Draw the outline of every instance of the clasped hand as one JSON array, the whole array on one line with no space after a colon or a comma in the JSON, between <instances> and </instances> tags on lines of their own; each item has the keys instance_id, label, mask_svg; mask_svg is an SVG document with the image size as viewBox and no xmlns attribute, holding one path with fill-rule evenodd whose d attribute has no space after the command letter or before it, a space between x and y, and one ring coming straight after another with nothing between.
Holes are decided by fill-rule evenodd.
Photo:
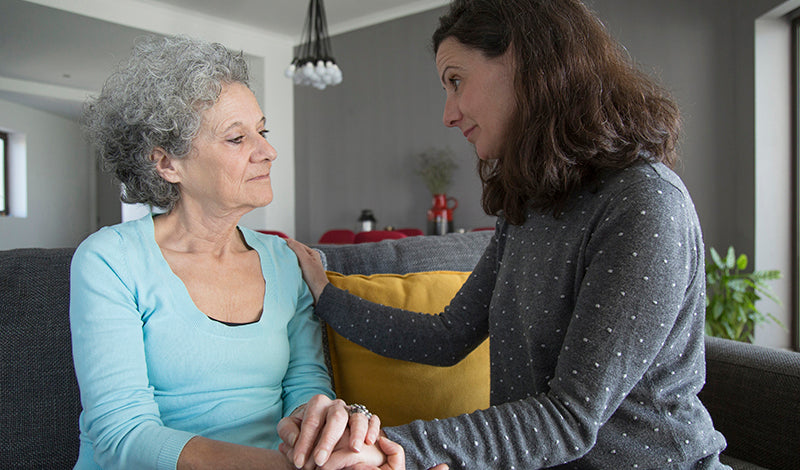
<instances>
[{"instance_id":1,"label":"clasped hand","mask_svg":"<svg viewBox=\"0 0 800 470\"><path fill-rule=\"evenodd\" d=\"M332 400L323 395L316 395L306 404L298 408L289 416L281 420L278 425L278 433L283 441L278 449L299 469L310 470L317 468L324 470L405 470L405 455L402 446L389 440L380 429L380 421L377 416L365 413L363 408L349 406L342 400ZM446 464L440 464L430 470L445 470L449 468Z\"/></svg>"},{"instance_id":2,"label":"clasped hand","mask_svg":"<svg viewBox=\"0 0 800 470\"><path fill-rule=\"evenodd\" d=\"M323 395L316 395L309 402L295 410L291 415L281 420L278 425L278 432L283 442L278 449L299 469L310 470L318 467L327 470L332 470L345 468L398 470L405 468L403 450L399 445L388 440L380 431L380 420L377 416L355 411L342 400L332 400Z\"/></svg>"}]
</instances>

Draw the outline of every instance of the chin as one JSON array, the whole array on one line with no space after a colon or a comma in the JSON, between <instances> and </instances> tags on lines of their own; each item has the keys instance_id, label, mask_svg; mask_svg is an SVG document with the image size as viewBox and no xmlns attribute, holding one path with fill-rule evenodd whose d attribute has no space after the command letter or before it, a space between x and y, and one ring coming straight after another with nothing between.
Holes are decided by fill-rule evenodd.
<instances>
[{"instance_id":1,"label":"chin","mask_svg":"<svg viewBox=\"0 0 800 470\"><path fill-rule=\"evenodd\" d=\"M497 159L498 157L492 154L488 154L484 152L478 151L476 148L476 154L479 159L483 161L489 161Z\"/></svg>"},{"instance_id":2,"label":"chin","mask_svg":"<svg viewBox=\"0 0 800 470\"><path fill-rule=\"evenodd\" d=\"M272 202L274 195L274 194L271 187L270 186L264 193L260 195L260 199L264 202L260 205L265 206Z\"/></svg>"},{"instance_id":3,"label":"chin","mask_svg":"<svg viewBox=\"0 0 800 470\"><path fill-rule=\"evenodd\" d=\"M264 207L268 205L272 202L273 198L272 194L269 194L271 195L255 198L251 200L251 204L253 208L257 208Z\"/></svg>"},{"instance_id":4,"label":"chin","mask_svg":"<svg viewBox=\"0 0 800 470\"><path fill-rule=\"evenodd\" d=\"M473 145L473 146L475 153L478 158L479 159L485 161L491 160L495 158L491 156L491 152L487 151L488 150L476 144Z\"/></svg>"}]
</instances>

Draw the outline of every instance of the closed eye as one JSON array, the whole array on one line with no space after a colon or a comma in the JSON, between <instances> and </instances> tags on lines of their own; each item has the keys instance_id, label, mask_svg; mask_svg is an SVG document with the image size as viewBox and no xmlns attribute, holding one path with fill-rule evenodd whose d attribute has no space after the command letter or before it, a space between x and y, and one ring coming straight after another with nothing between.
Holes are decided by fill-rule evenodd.
<instances>
[{"instance_id":1,"label":"closed eye","mask_svg":"<svg viewBox=\"0 0 800 470\"><path fill-rule=\"evenodd\" d=\"M240 135L236 137L231 139L228 139L228 142L235 144L241 144L243 141L245 137L244 135ZM266 137L269 132L270 131L265 129L265 130L258 131L258 133L262 138L266 139Z\"/></svg>"}]
</instances>

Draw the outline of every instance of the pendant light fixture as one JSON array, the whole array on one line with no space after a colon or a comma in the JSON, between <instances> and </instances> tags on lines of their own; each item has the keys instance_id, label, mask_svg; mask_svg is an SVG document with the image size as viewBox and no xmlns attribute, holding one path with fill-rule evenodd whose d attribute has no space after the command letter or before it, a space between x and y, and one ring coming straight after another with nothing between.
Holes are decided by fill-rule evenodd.
<instances>
[{"instance_id":1,"label":"pendant light fixture","mask_svg":"<svg viewBox=\"0 0 800 470\"><path fill-rule=\"evenodd\" d=\"M298 54L292 61L284 73L298 85L309 85L321 90L327 87L341 83L342 79L342 73L331 55L332 53L328 32L323 0L310 0L306 19L301 38Z\"/></svg>"}]
</instances>

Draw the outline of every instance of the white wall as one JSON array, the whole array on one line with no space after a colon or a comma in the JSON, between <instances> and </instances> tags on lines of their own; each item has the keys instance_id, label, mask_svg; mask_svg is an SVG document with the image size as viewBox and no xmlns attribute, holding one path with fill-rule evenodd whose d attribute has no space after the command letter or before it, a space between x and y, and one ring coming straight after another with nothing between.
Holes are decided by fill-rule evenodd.
<instances>
[{"instance_id":1,"label":"white wall","mask_svg":"<svg viewBox=\"0 0 800 470\"><path fill-rule=\"evenodd\" d=\"M35 3L105 21L160 34L183 34L221 43L233 50L242 50L245 54L254 58L251 62L256 68L252 72L257 82L253 86L267 119L271 142L278 151L278 159L273 167L272 181L275 198L269 206L252 212L243 218L242 224L254 229L265 228L275 229L293 235L295 231L295 193L293 99L293 83L283 76L283 71L293 58L292 41L283 36L201 15L185 10L139 0L115 0L111 2L103 0L30 0Z\"/></svg>"},{"instance_id":2,"label":"white wall","mask_svg":"<svg viewBox=\"0 0 800 470\"><path fill-rule=\"evenodd\" d=\"M792 134L792 86L790 81L791 35L790 22L783 15L800 6L800 0L792 0L786 2L758 19L755 26L755 71L755 90L756 212L756 244L755 251L756 269L779 269L784 276L781 280L770 283L777 298L781 300L780 306L769 300L762 300L759 305L760 311L772 313L787 327L791 326L792 218ZM770 323L758 327L756 331L756 342L766 346L787 348L791 346L789 333L777 325Z\"/></svg>"},{"instance_id":3,"label":"white wall","mask_svg":"<svg viewBox=\"0 0 800 470\"><path fill-rule=\"evenodd\" d=\"M0 249L31 247L59 247L74 246L92 231L92 165L87 147L82 139L77 123L55 115L5 101L0 100L0 113L3 131L25 135L27 176L26 181L27 213L25 217L5 217L0 220Z\"/></svg>"}]
</instances>

